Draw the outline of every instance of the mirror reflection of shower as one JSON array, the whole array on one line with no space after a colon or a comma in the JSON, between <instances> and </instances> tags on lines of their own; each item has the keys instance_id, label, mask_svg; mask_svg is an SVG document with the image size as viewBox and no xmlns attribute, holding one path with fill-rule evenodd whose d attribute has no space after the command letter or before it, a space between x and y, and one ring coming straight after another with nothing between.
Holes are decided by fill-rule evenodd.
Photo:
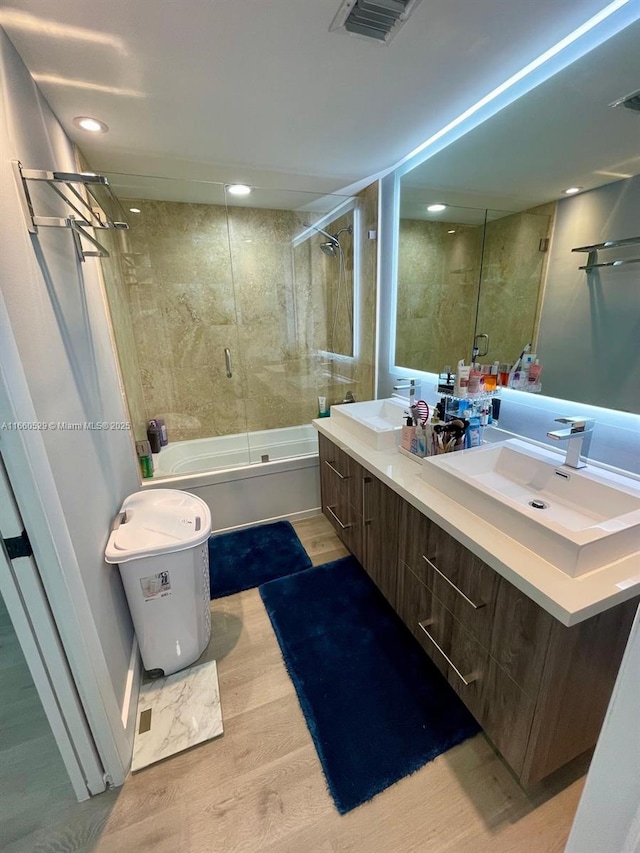
<instances>
[{"instance_id":1,"label":"mirror reflection of shower","mask_svg":"<svg viewBox=\"0 0 640 853\"><path fill-rule=\"evenodd\" d=\"M340 311L341 296L346 294L346 288L347 272L344 252L339 239L340 235L345 232L351 235L354 228L350 225L339 230L334 235L315 225L305 224L327 238L327 241L320 244L320 249L326 256L338 258L339 264L338 282L332 326L328 343L330 351L335 352L335 333ZM353 320L352 305L347 297L346 304L350 338L353 339Z\"/></svg>"}]
</instances>

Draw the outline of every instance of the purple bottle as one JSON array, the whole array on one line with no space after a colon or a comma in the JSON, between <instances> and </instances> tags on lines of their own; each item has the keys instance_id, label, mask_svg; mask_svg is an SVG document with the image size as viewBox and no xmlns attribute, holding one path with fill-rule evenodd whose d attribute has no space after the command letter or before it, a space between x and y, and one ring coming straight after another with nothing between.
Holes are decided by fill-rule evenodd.
<instances>
[{"instance_id":1,"label":"purple bottle","mask_svg":"<svg viewBox=\"0 0 640 853\"><path fill-rule=\"evenodd\" d=\"M155 418L149 421L149 427L155 429L159 430L159 437L160 447L168 445L168 435L167 430L164 419L160 418Z\"/></svg>"}]
</instances>

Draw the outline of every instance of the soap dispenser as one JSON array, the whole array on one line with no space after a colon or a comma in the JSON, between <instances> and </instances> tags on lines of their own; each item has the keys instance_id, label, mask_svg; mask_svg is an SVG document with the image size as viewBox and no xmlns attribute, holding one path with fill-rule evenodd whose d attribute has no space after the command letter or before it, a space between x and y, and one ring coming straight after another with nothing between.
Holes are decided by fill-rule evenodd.
<instances>
[{"instance_id":1,"label":"soap dispenser","mask_svg":"<svg viewBox=\"0 0 640 853\"><path fill-rule=\"evenodd\" d=\"M401 435L401 447L411 453L413 444L415 447L416 428L413 423L413 418L407 413L405 413L406 419L406 423L403 425Z\"/></svg>"}]
</instances>

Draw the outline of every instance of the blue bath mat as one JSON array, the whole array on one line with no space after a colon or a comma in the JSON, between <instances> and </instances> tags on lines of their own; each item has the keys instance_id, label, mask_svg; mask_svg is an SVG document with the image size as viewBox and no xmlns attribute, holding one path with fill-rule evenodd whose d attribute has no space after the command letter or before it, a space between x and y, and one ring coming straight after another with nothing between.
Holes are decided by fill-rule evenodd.
<instances>
[{"instance_id":1,"label":"blue bath mat","mask_svg":"<svg viewBox=\"0 0 640 853\"><path fill-rule=\"evenodd\" d=\"M279 521L273 523L211 536L208 543L211 599L219 598L258 586L264 583L310 567L311 561L289 521Z\"/></svg>"},{"instance_id":2,"label":"blue bath mat","mask_svg":"<svg viewBox=\"0 0 640 853\"><path fill-rule=\"evenodd\" d=\"M480 730L477 723L354 558L348 557L260 586L260 592L278 640L317 751L332 796L340 814L348 812Z\"/></svg>"}]
</instances>

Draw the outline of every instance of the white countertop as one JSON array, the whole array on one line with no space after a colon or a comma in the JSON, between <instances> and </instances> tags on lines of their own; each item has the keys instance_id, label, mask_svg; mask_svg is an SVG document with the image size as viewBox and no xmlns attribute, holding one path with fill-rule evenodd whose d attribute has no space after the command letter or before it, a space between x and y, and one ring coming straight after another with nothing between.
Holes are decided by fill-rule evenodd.
<instances>
[{"instance_id":1,"label":"white countertop","mask_svg":"<svg viewBox=\"0 0 640 853\"><path fill-rule=\"evenodd\" d=\"M315 428L345 451L370 472L475 554L487 564L566 626L571 626L640 594L640 563L637 554L575 578L566 574L479 516L474 514L440 491L422 480L420 463L401 455L398 450L376 451L341 428L330 417L312 421Z\"/></svg>"}]
</instances>

